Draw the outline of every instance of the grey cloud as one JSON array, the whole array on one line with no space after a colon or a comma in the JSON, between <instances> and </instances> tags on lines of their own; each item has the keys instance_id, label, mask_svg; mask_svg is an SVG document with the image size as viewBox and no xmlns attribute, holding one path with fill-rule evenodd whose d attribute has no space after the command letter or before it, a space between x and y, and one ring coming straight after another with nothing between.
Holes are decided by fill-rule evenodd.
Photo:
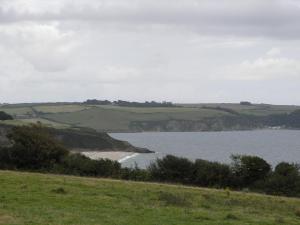
<instances>
[{"instance_id":1,"label":"grey cloud","mask_svg":"<svg viewBox=\"0 0 300 225\"><path fill-rule=\"evenodd\" d=\"M121 1L111 0L116 4L107 4L108 1L92 1L83 5L83 1L76 1L72 3L68 1L62 1L60 9L54 12L45 9L39 12L24 11L20 12L17 9L9 8L5 10L0 8L0 22L37 21L35 22L50 21L72 21L109 23L113 26L119 27L123 25L136 27L153 25L174 26L204 34L220 34L238 36L255 36L277 38L281 38L296 39L300 37L300 7L298 7L290 1L278 0L251 1L247 0L243 1L229 0L204 0L196 1L188 0L183 2L163 1L154 4L147 0L139 1L129 1L123 0L121 5Z\"/></svg>"},{"instance_id":2,"label":"grey cloud","mask_svg":"<svg viewBox=\"0 0 300 225\"><path fill-rule=\"evenodd\" d=\"M300 104L299 99L300 43L300 24L299 1L285 0L181 0L177 1L171 0L53 0L49 1L35 0L0 0L0 101L74 101L89 98L125 99L141 101L148 100L171 100L175 102L195 102L238 101L246 99L257 102Z\"/></svg>"}]
</instances>

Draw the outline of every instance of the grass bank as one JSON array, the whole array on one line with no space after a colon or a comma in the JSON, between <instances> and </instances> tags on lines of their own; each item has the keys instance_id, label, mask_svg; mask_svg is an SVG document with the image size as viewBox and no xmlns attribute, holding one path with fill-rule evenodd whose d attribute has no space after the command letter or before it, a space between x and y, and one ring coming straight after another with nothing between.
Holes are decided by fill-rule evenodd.
<instances>
[{"instance_id":1,"label":"grass bank","mask_svg":"<svg viewBox=\"0 0 300 225\"><path fill-rule=\"evenodd\" d=\"M11 225L15 224L26 225L80 225L163 225L167 224L174 225L218 225L223 224L250 225L293 224L298 225L300 221L300 199L268 196L264 195L199 188L193 188L184 186L120 181L113 180L39 174L4 171L0 171L0 224Z\"/></svg>"}]
</instances>

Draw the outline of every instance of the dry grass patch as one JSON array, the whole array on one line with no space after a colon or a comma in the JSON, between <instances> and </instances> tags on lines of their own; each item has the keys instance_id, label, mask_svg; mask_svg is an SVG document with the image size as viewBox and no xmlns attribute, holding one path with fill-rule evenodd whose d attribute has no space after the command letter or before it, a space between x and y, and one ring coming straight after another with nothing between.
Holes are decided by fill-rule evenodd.
<instances>
[{"instance_id":1,"label":"dry grass patch","mask_svg":"<svg viewBox=\"0 0 300 225\"><path fill-rule=\"evenodd\" d=\"M5 213L1 212L0 213L0 225L6 225L13 224L17 224L17 222L15 218Z\"/></svg>"}]
</instances>

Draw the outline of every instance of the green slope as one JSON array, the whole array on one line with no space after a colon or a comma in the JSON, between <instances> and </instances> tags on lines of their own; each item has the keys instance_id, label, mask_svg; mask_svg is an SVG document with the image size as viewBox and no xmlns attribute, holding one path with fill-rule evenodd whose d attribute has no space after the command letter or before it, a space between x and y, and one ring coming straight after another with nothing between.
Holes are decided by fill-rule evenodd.
<instances>
[{"instance_id":1,"label":"green slope","mask_svg":"<svg viewBox=\"0 0 300 225\"><path fill-rule=\"evenodd\" d=\"M95 107L87 110L68 113L45 114L43 117L60 123L67 123L76 126L90 127L97 130L106 131L130 131L130 123L134 121L153 121L176 120L200 120L206 117L217 117L228 113L215 110L204 109L196 108L154 108L133 108L113 106L108 107L102 106L104 107Z\"/></svg>"},{"instance_id":2,"label":"green slope","mask_svg":"<svg viewBox=\"0 0 300 225\"><path fill-rule=\"evenodd\" d=\"M4 111L14 116L16 120L11 122L7 121L4 123L23 124L39 121L56 128L79 127L87 127L95 129L99 131L114 132L154 131L190 131L240 129L249 129L258 128L237 122L237 124L224 127L224 117L241 115L264 116L274 114L290 113L297 109L300 109L300 106L269 105L265 104L259 104L247 105L220 103L221 104L178 104L178 107L124 107L108 105L104 106L94 105L88 105L77 103L34 103L30 104L16 104L0 106L0 111Z\"/></svg>"},{"instance_id":3,"label":"green slope","mask_svg":"<svg viewBox=\"0 0 300 225\"><path fill-rule=\"evenodd\" d=\"M89 129L64 129L64 127L58 127L61 129L55 129L47 126L47 131L67 148L72 151L76 152L87 151L122 151L129 152L148 153L152 153L150 150L143 148L133 146L129 143L125 141L117 140L111 137L107 133L101 132L97 132L93 130ZM23 124L12 124L14 123L6 124L0 124L0 147L10 145L11 143L7 135L15 125L25 125ZM15 122L14 120L10 122Z\"/></svg>"},{"instance_id":4,"label":"green slope","mask_svg":"<svg viewBox=\"0 0 300 225\"><path fill-rule=\"evenodd\" d=\"M185 187L183 186L143 183L130 182L102 179L85 178L65 176L45 175L40 174L0 171L0 224L11 225L122 225L200 225L227 225L231 224L242 225L268 225L275 224L296 225L300 224L300 200L292 198L274 197L256 194L242 193L210 189Z\"/></svg>"}]
</instances>

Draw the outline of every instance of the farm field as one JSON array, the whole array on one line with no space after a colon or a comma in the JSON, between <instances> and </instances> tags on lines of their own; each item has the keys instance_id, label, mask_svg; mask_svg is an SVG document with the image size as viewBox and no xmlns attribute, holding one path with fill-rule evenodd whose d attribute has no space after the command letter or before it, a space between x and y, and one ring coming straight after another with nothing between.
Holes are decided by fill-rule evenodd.
<instances>
[{"instance_id":1,"label":"farm field","mask_svg":"<svg viewBox=\"0 0 300 225\"><path fill-rule=\"evenodd\" d=\"M217 103L195 104L178 104L177 107L127 107L111 105L90 105L78 103L30 103L26 104L18 104L4 105L0 106L0 111L4 111L13 116L17 120L9 123L18 124L26 124L39 121L46 125L58 128L75 127L85 127L92 128L99 131L114 132L130 132L139 130L133 129L133 124L138 123L138 126L142 126L141 130L143 130L143 124L147 122L146 129L155 130L155 127L149 128L149 124L154 123L159 124L164 122L166 123L170 122L167 126L173 126L172 121L202 121L208 118L220 118L226 116L231 116L234 114L247 115L264 116L274 114L290 113L297 109L300 109L300 106L293 106L273 105L261 104L245 105L225 103L215 104ZM178 131L185 124L175 127ZM216 123L220 130L220 124Z\"/></svg>"},{"instance_id":2,"label":"farm field","mask_svg":"<svg viewBox=\"0 0 300 225\"><path fill-rule=\"evenodd\" d=\"M85 110L91 108L90 106L75 104L69 104L67 105L41 105L33 106L33 109L39 113L67 113L80 111Z\"/></svg>"},{"instance_id":3,"label":"farm field","mask_svg":"<svg viewBox=\"0 0 300 225\"><path fill-rule=\"evenodd\" d=\"M289 113L295 110L300 109L300 106L286 105L277 105L261 104L245 105L230 103L204 103L200 104L180 104L181 106L188 107L199 107L199 108L207 106L210 107L220 107L234 110L235 111L242 114L255 115L269 115L274 114Z\"/></svg>"},{"instance_id":4,"label":"farm field","mask_svg":"<svg viewBox=\"0 0 300 225\"><path fill-rule=\"evenodd\" d=\"M113 225L117 224L128 225L155 225L159 224L188 225L202 224L207 225L217 225L221 224L230 225L274 225L278 224L293 225L298 225L300 221L300 200L295 198L278 197L231 191L189 187L178 185L130 182L114 180L40 174L4 171L0 171L0 196L1 200L0 207L0 224L11 225L78 225L82 224L97 225Z\"/></svg>"},{"instance_id":5,"label":"farm field","mask_svg":"<svg viewBox=\"0 0 300 225\"><path fill-rule=\"evenodd\" d=\"M178 120L200 120L206 117L215 117L225 115L228 113L215 110L194 108L152 108L145 109L143 108L113 107L96 107L88 110L74 112L72 113L64 113L50 114L44 115L44 118L52 120L61 123L66 123L75 126L91 127L97 130L112 131L116 130L119 131L128 131L131 121L149 121Z\"/></svg>"},{"instance_id":6,"label":"farm field","mask_svg":"<svg viewBox=\"0 0 300 225\"><path fill-rule=\"evenodd\" d=\"M46 126L51 127L58 129L61 129L70 128L71 126L67 124L61 123L59 123L42 118L31 118L27 119L19 119L3 121L0 121L0 124L10 125L17 126L27 125L32 124L41 123Z\"/></svg>"}]
</instances>

